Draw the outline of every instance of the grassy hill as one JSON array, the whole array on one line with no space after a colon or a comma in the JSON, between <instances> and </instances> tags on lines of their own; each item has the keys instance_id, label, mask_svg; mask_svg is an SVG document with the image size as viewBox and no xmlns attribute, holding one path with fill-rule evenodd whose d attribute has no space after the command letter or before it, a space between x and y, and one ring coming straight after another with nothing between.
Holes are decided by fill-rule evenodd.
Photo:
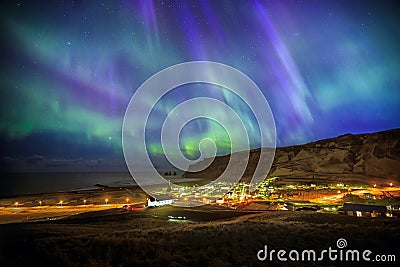
<instances>
[{"instance_id":1,"label":"grassy hill","mask_svg":"<svg viewBox=\"0 0 400 267\"><path fill-rule=\"evenodd\" d=\"M388 180L400 181L400 129L395 129L375 133L363 134L348 134L332 138L309 143L301 145L277 148L273 164L268 176L277 176L288 179L297 179L295 178L307 179L336 180L356 182L375 182L380 183ZM216 157L209 167L199 172L186 172L183 177L196 177L208 180L214 180L223 172L229 161L230 155ZM260 149L255 149L250 151L250 159L243 177L248 180L253 174L259 160Z\"/></svg>"}]
</instances>

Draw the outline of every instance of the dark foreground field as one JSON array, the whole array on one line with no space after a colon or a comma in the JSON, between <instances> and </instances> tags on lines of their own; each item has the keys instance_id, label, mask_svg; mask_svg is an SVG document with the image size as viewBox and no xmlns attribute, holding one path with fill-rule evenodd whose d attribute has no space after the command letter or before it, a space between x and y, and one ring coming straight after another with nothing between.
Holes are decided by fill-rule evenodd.
<instances>
[{"instance_id":1,"label":"dark foreground field","mask_svg":"<svg viewBox=\"0 0 400 267\"><path fill-rule=\"evenodd\" d=\"M0 225L0 266L219 266L271 266L271 261L258 261L256 253L266 245L271 249L301 250L310 249L318 251L331 247L337 249L336 242L340 237L347 240L347 249L370 250L374 253L369 257L378 254L395 254L397 263L400 259L399 247L400 235L399 221L387 218L356 218L339 215L308 212L293 212L277 211L240 213L235 211L208 207L189 209L166 207L132 212L124 212L118 209L83 214L57 221L33 223ZM274 264L294 266L342 265L346 262L335 261L315 262L280 262L274 257ZM362 262L362 266L388 266L390 263ZM186 217L186 220L169 220L167 216ZM347 262L351 266L355 262Z\"/></svg>"}]
</instances>

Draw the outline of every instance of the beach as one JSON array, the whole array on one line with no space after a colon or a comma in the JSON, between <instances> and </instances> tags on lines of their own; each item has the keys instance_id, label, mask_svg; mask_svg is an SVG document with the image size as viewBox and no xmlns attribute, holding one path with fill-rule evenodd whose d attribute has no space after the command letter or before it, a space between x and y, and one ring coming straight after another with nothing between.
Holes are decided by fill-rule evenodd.
<instances>
[{"instance_id":1,"label":"beach","mask_svg":"<svg viewBox=\"0 0 400 267\"><path fill-rule=\"evenodd\" d=\"M32 194L0 199L0 224L49 220L53 220L63 218L67 216L74 215L87 212L103 210L121 207L125 204L146 203L147 195L141 189L136 186L130 186L128 187L99 187L95 189L79 190L64 192L60 192L37 194Z\"/></svg>"}]
</instances>

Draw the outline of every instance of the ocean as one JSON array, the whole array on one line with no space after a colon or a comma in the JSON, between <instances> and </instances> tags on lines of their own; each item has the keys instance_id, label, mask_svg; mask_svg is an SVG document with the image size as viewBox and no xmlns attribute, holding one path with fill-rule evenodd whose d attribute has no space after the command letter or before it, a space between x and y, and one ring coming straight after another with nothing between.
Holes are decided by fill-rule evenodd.
<instances>
[{"instance_id":1,"label":"ocean","mask_svg":"<svg viewBox=\"0 0 400 267\"><path fill-rule=\"evenodd\" d=\"M129 172L113 172L109 173L93 172L81 172L77 173L71 172L64 172L60 173L0 173L0 198L31 194L61 192L94 189L101 185L113 187L118 187L135 186L137 185ZM202 180L197 178L182 178L182 173L175 176L169 176L161 175L165 178L174 182L192 182ZM141 173L144 175L149 175L149 173Z\"/></svg>"},{"instance_id":2,"label":"ocean","mask_svg":"<svg viewBox=\"0 0 400 267\"><path fill-rule=\"evenodd\" d=\"M1 173L0 184L0 197L2 198L11 196L31 194L44 193L61 192L97 188L96 184L99 184L107 186L132 186L137 185L129 173L88 173L77 173L65 172L63 173Z\"/></svg>"}]
</instances>

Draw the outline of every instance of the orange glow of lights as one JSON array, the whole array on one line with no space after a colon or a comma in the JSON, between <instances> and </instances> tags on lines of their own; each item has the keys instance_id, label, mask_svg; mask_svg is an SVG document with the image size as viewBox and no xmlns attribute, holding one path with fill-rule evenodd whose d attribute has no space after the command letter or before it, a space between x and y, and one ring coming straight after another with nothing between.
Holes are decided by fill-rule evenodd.
<instances>
[{"instance_id":1,"label":"orange glow of lights","mask_svg":"<svg viewBox=\"0 0 400 267\"><path fill-rule=\"evenodd\" d=\"M392 181L389 185L392 187L393 185Z\"/></svg>"},{"instance_id":2,"label":"orange glow of lights","mask_svg":"<svg viewBox=\"0 0 400 267\"><path fill-rule=\"evenodd\" d=\"M106 204L108 204L109 199L106 198L105 201Z\"/></svg>"},{"instance_id":3,"label":"orange glow of lights","mask_svg":"<svg viewBox=\"0 0 400 267\"><path fill-rule=\"evenodd\" d=\"M19 204L20 203L16 202L13 204L17 207Z\"/></svg>"},{"instance_id":4,"label":"orange glow of lights","mask_svg":"<svg viewBox=\"0 0 400 267\"><path fill-rule=\"evenodd\" d=\"M126 202L128 203L129 202L129 198L126 198Z\"/></svg>"}]
</instances>

